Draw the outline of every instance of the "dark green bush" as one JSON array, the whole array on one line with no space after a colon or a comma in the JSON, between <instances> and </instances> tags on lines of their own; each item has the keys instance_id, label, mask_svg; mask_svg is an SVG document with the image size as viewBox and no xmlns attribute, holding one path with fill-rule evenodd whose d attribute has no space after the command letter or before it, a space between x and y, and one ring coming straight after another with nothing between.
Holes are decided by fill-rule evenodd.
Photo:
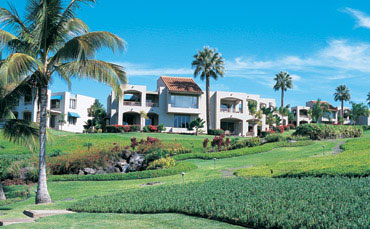
<instances>
[{"instance_id":1,"label":"dark green bush","mask_svg":"<svg viewBox=\"0 0 370 229\"><path fill-rule=\"evenodd\" d=\"M111 173L107 174L85 175L73 175L75 174L67 175L53 175L49 177L48 181L96 181L119 180L126 180L143 179L174 175L179 174L183 172L187 172L197 168L197 166L190 162L178 162L175 167L169 168L168 169L150 170L134 172L126 173Z\"/></svg>"},{"instance_id":2,"label":"dark green bush","mask_svg":"<svg viewBox=\"0 0 370 229\"><path fill-rule=\"evenodd\" d=\"M130 132L139 132L140 130L140 126L138 125L130 125Z\"/></svg>"},{"instance_id":3,"label":"dark green bush","mask_svg":"<svg viewBox=\"0 0 370 229\"><path fill-rule=\"evenodd\" d=\"M182 213L232 223L251 228L368 228L370 220L369 194L370 190L370 178L322 177L324 178L282 178L278 179L264 178L257 178L245 179L241 178L229 179L217 179L199 183L190 183L168 186L160 186L97 197L93 197L74 203L71 209L78 212L103 213L132 213L136 214L155 213Z\"/></svg>"},{"instance_id":4,"label":"dark green bush","mask_svg":"<svg viewBox=\"0 0 370 229\"><path fill-rule=\"evenodd\" d=\"M148 126L144 126L143 128L143 132L151 132Z\"/></svg>"},{"instance_id":5,"label":"dark green bush","mask_svg":"<svg viewBox=\"0 0 370 229\"><path fill-rule=\"evenodd\" d=\"M225 131L221 129L209 129L208 134L211 135L219 135L224 134Z\"/></svg>"},{"instance_id":6,"label":"dark green bush","mask_svg":"<svg viewBox=\"0 0 370 229\"><path fill-rule=\"evenodd\" d=\"M251 137L253 138L248 138L244 140L240 141L231 142L229 148L228 146L228 150L240 149L246 147L254 147L260 145L261 145L261 139L258 137Z\"/></svg>"},{"instance_id":7,"label":"dark green bush","mask_svg":"<svg viewBox=\"0 0 370 229\"><path fill-rule=\"evenodd\" d=\"M12 164L16 161L30 161L32 156L33 155L18 155L12 154L14 155L0 155L0 175L2 180L8 179L12 178L8 176L10 174L6 172L11 164Z\"/></svg>"},{"instance_id":8,"label":"dark green bush","mask_svg":"<svg viewBox=\"0 0 370 229\"><path fill-rule=\"evenodd\" d=\"M292 135L299 136L309 136L311 139L316 140L325 139L346 138L350 138L359 137L363 134L363 129L357 126L341 125L337 125L317 124L303 124L299 126L296 129L295 133Z\"/></svg>"},{"instance_id":9,"label":"dark green bush","mask_svg":"<svg viewBox=\"0 0 370 229\"><path fill-rule=\"evenodd\" d=\"M280 134L271 134L265 137L266 142L278 142L283 141L286 139Z\"/></svg>"},{"instance_id":10,"label":"dark green bush","mask_svg":"<svg viewBox=\"0 0 370 229\"><path fill-rule=\"evenodd\" d=\"M269 135L272 134L268 131L261 131L261 134L260 134L262 138L264 138Z\"/></svg>"}]
</instances>

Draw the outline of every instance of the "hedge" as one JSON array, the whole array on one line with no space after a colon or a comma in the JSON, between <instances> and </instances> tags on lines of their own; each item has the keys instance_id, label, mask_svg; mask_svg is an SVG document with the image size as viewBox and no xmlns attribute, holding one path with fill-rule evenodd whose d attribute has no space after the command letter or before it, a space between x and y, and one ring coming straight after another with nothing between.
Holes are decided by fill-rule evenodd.
<instances>
[{"instance_id":1,"label":"hedge","mask_svg":"<svg viewBox=\"0 0 370 229\"><path fill-rule=\"evenodd\" d=\"M340 125L335 125L319 124L313 123L315 124L303 124L297 127L295 133L293 133L293 135L304 136L308 136L313 140L327 139L344 138L350 138L359 137L361 136L363 132L363 128L362 128L358 126Z\"/></svg>"},{"instance_id":2,"label":"hedge","mask_svg":"<svg viewBox=\"0 0 370 229\"><path fill-rule=\"evenodd\" d=\"M181 174L181 172L187 172L196 169L197 167L196 165L190 162L178 162L176 166L171 168L166 169L150 170L141 171L126 173L109 173L105 174L87 175L76 175L72 174L66 175L53 175L48 178L48 181L97 181L120 180L126 180L143 179L161 177L165 176L169 176L177 174Z\"/></svg>"},{"instance_id":3,"label":"hedge","mask_svg":"<svg viewBox=\"0 0 370 229\"><path fill-rule=\"evenodd\" d=\"M215 179L204 182L190 183L176 185L160 186L137 190L132 190L112 195L93 197L74 203L71 209L78 212L103 213L132 213L136 214L173 213L179 213L232 223L251 228L369 228L370 216L369 194L370 190L370 178L365 178L325 177L323 178L282 178L278 179L264 178L257 178L245 179L241 178L229 179Z\"/></svg>"},{"instance_id":4,"label":"hedge","mask_svg":"<svg viewBox=\"0 0 370 229\"><path fill-rule=\"evenodd\" d=\"M182 160L193 159L203 159L207 160L215 158L219 159L224 158L228 158L253 154L265 152L281 147L294 147L305 146L313 144L313 142L309 140L308 141L288 142L287 141L281 142L269 143L259 146L247 148L237 149L228 151L224 151L211 153L192 153L177 155L173 156L174 159L178 161Z\"/></svg>"}]
</instances>

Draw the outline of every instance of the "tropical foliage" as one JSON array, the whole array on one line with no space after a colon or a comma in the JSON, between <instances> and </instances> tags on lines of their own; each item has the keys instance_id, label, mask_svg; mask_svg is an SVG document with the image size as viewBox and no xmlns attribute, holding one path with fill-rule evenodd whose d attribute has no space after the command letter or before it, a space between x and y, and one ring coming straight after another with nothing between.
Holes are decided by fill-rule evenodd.
<instances>
[{"instance_id":1,"label":"tropical foliage","mask_svg":"<svg viewBox=\"0 0 370 229\"><path fill-rule=\"evenodd\" d=\"M363 129L360 127L353 126L339 125L333 125L319 124L313 123L311 124L303 124L297 127L295 133L293 133L293 135L300 136L307 136L311 138L313 140L330 139L341 138L350 138L359 137L363 134Z\"/></svg>"},{"instance_id":2,"label":"tropical foliage","mask_svg":"<svg viewBox=\"0 0 370 229\"><path fill-rule=\"evenodd\" d=\"M312 117L312 121L315 123L318 123L322 117L328 116L329 112L329 105L326 103L324 103L320 100L322 99L317 99L313 105L312 109L310 110L310 114L308 114Z\"/></svg>"},{"instance_id":3,"label":"tropical foliage","mask_svg":"<svg viewBox=\"0 0 370 229\"><path fill-rule=\"evenodd\" d=\"M337 101L341 101L341 115L342 121L343 123L344 113L344 101L349 101L351 98L350 91L347 87L346 85L339 85L336 89L336 90L334 94L334 100Z\"/></svg>"},{"instance_id":4,"label":"tropical foliage","mask_svg":"<svg viewBox=\"0 0 370 229\"><path fill-rule=\"evenodd\" d=\"M286 72L282 71L277 74L276 75L274 79L276 82L273 88L276 91L281 90L281 107L284 107L284 92L288 90L286 89L290 89L293 88L292 77Z\"/></svg>"},{"instance_id":5,"label":"tropical foliage","mask_svg":"<svg viewBox=\"0 0 370 229\"><path fill-rule=\"evenodd\" d=\"M195 68L194 77L200 76L201 80L206 80L206 106L207 120L206 118L207 124L207 134L210 129L211 118L210 103L210 79L211 77L216 80L220 77L223 77L225 72L224 61L220 53L218 53L216 49L212 49L208 47L204 47L203 50L198 51L197 55L194 55L194 59L192 63L192 67Z\"/></svg>"},{"instance_id":6,"label":"tropical foliage","mask_svg":"<svg viewBox=\"0 0 370 229\"><path fill-rule=\"evenodd\" d=\"M192 130L195 128L195 135L198 135L199 131L199 129L203 128L205 123L205 121L204 120L200 118L195 118L197 119L192 120L190 123L189 129Z\"/></svg>"},{"instance_id":7,"label":"tropical foliage","mask_svg":"<svg viewBox=\"0 0 370 229\"><path fill-rule=\"evenodd\" d=\"M94 103L88 110L88 116L93 118L88 120L84 126L85 130L90 131L93 129L96 130L100 129L105 130L106 122L105 120L107 115L106 111L102 103L98 102L100 101L96 99Z\"/></svg>"},{"instance_id":8,"label":"tropical foliage","mask_svg":"<svg viewBox=\"0 0 370 229\"><path fill-rule=\"evenodd\" d=\"M357 103L351 102L352 106L351 110L349 112L349 116L354 123L355 124L360 120L358 119L362 116L367 117L369 116L369 110L367 106L365 104L361 103Z\"/></svg>"}]
</instances>

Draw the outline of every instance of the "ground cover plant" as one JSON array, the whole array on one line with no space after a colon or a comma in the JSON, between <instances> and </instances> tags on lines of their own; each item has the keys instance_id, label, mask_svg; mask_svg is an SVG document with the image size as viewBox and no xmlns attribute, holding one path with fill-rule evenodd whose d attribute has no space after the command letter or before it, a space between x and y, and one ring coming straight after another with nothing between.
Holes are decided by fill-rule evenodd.
<instances>
[{"instance_id":1,"label":"ground cover plant","mask_svg":"<svg viewBox=\"0 0 370 229\"><path fill-rule=\"evenodd\" d=\"M363 132L363 128L359 126L343 125L332 125L312 123L310 124L303 124L297 127L295 133L292 135L304 136L308 136L312 139L315 140L326 139L347 138L351 138L358 137L362 136Z\"/></svg>"},{"instance_id":2,"label":"ground cover plant","mask_svg":"<svg viewBox=\"0 0 370 229\"><path fill-rule=\"evenodd\" d=\"M200 183L188 183L184 185L179 185L158 187L136 191L129 191L112 195L91 198L77 202L70 209L81 212L102 213L153 213L176 212L224 221L249 227L288 228L330 228L367 227L370 220L370 205L368 205L368 194L370 190L370 178L324 177L326 178L307 178L299 179L293 178L271 179L267 178L241 179L218 179Z\"/></svg>"},{"instance_id":3,"label":"ground cover plant","mask_svg":"<svg viewBox=\"0 0 370 229\"><path fill-rule=\"evenodd\" d=\"M159 177L181 174L183 172L187 172L196 169L197 167L196 165L190 162L178 162L175 166L168 168L141 171L126 173L112 173L106 174L86 175L82 176L73 174L63 175L53 175L49 177L48 181L97 181L120 180L126 180L143 179Z\"/></svg>"}]
</instances>

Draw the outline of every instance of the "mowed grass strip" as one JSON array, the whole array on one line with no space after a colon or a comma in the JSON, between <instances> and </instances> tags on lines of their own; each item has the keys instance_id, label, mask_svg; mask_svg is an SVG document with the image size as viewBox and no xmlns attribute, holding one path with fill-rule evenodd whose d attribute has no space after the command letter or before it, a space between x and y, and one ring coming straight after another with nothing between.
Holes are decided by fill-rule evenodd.
<instances>
[{"instance_id":1,"label":"mowed grass strip","mask_svg":"<svg viewBox=\"0 0 370 229\"><path fill-rule=\"evenodd\" d=\"M370 221L370 206L369 202L370 184L370 178L324 177L326 178L283 178L279 179L263 178L256 178L246 179L242 178L228 179L216 179L201 183L190 183L179 185L156 187L91 198L77 202L70 208L78 212L101 213L182 213L231 223L249 227L288 228L367 228Z\"/></svg>"},{"instance_id":2,"label":"mowed grass strip","mask_svg":"<svg viewBox=\"0 0 370 229\"><path fill-rule=\"evenodd\" d=\"M370 176L370 137L366 135L366 137L348 140L348 141L340 147L345 150L336 154L328 153L299 159L282 161L277 161L273 163L256 165L252 167L240 169L235 172L236 175L244 177L291 177L314 176L347 176L351 177L366 176Z\"/></svg>"},{"instance_id":3,"label":"mowed grass strip","mask_svg":"<svg viewBox=\"0 0 370 229\"><path fill-rule=\"evenodd\" d=\"M216 158L218 159L235 157L242 156L259 153L266 152L272 150L276 148L285 147L297 147L306 146L314 144L314 142L309 140L307 141L289 142L285 141L272 143L267 143L263 145L248 148L248 147L233 150L216 152L210 153L197 153L179 154L172 157L176 160L199 159L211 160L210 159Z\"/></svg>"}]
</instances>

